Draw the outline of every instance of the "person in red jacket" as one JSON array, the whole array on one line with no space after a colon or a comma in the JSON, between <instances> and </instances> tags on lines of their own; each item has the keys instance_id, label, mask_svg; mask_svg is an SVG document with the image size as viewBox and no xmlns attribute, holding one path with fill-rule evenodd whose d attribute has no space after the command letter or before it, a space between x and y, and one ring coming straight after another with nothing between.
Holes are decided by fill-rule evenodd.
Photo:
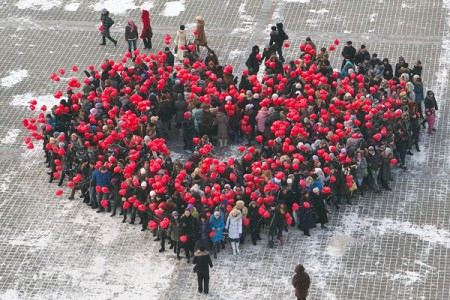
<instances>
[{"instance_id":1,"label":"person in red jacket","mask_svg":"<svg viewBox=\"0 0 450 300\"><path fill-rule=\"evenodd\" d=\"M143 41L144 45L144 49L152 49L152 45L151 41L153 34L152 29L150 23L150 15L148 10L143 10L141 16L141 18L143 25L142 31L140 37Z\"/></svg>"}]
</instances>

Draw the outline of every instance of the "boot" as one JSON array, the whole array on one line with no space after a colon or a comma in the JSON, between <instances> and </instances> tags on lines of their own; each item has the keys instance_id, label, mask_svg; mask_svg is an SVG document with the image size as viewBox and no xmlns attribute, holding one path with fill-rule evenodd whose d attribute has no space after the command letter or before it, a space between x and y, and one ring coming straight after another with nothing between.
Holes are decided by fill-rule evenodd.
<instances>
[{"instance_id":1,"label":"boot","mask_svg":"<svg viewBox=\"0 0 450 300\"><path fill-rule=\"evenodd\" d=\"M321 228L324 229L328 228L326 227L325 224L321 224Z\"/></svg>"},{"instance_id":2,"label":"boot","mask_svg":"<svg viewBox=\"0 0 450 300\"><path fill-rule=\"evenodd\" d=\"M214 259L217 259L217 249L215 245L213 245L213 255Z\"/></svg>"},{"instance_id":3,"label":"boot","mask_svg":"<svg viewBox=\"0 0 450 300\"><path fill-rule=\"evenodd\" d=\"M99 44L101 45L106 45L106 37L102 36L102 43Z\"/></svg>"},{"instance_id":4,"label":"boot","mask_svg":"<svg viewBox=\"0 0 450 300\"><path fill-rule=\"evenodd\" d=\"M309 230L304 230L304 235L309 236L310 236Z\"/></svg>"},{"instance_id":5,"label":"boot","mask_svg":"<svg viewBox=\"0 0 450 300\"><path fill-rule=\"evenodd\" d=\"M235 242L235 246L237 254L240 254L239 248L240 244L238 241L236 244Z\"/></svg>"},{"instance_id":6,"label":"boot","mask_svg":"<svg viewBox=\"0 0 450 300\"><path fill-rule=\"evenodd\" d=\"M418 144L415 145L416 151L420 152L420 149Z\"/></svg>"},{"instance_id":7,"label":"boot","mask_svg":"<svg viewBox=\"0 0 450 300\"><path fill-rule=\"evenodd\" d=\"M228 139L224 139L224 147L228 147Z\"/></svg>"},{"instance_id":8,"label":"boot","mask_svg":"<svg viewBox=\"0 0 450 300\"><path fill-rule=\"evenodd\" d=\"M279 238L280 244L280 246L283 246L285 243L285 237L283 236Z\"/></svg>"},{"instance_id":9,"label":"boot","mask_svg":"<svg viewBox=\"0 0 450 300\"><path fill-rule=\"evenodd\" d=\"M222 148L223 148L223 139L219 139L219 147Z\"/></svg>"},{"instance_id":10,"label":"boot","mask_svg":"<svg viewBox=\"0 0 450 300\"><path fill-rule=\"evenodd\" d=\"M165 248L163 247L160 249L159 250L160 253L165 251Z\"/></svg>"},{"instance_id":11,"label":"boot","mask_svg":"<svg viewBox=\"0 0 450 300\"><path fill-rule=\"evenodd\" d=\"M236 255L236 247L235 242L231 242L231 246L233 251L233 255Z\"/></svg>"}]
</instances>

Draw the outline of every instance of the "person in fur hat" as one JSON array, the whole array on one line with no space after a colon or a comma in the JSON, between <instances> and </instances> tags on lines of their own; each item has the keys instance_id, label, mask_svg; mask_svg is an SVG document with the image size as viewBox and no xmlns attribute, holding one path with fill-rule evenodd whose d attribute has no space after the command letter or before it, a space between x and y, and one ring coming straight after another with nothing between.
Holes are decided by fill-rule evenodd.
<instances>
[{"instance_id":1,"label":"person in fur hat","mask_svg":"<svg viewBox=\"0 0 450 300\"><path fill-rule=\"evenodd\" d=\"M245 64L247 64L246 65L248 69L248 74L251 75L256 75L259 71L261 60L258 60L257 57L260 51L259 47L256 45L255 44L252 48L252 51L249 56Z\"/></svg>"},{"instance_id":2,"label":"person in fur hat","mask_svg":"<svg viewBox=\"0 0 450 300\"><path fill-rule=\"evenodd\" d=\"M297 300L305 300L308 295L308 291L310 287L311 283L311 280L309 276L305 271L305 269L303 265L302 264L298 264L295 269L295 273L292 279L292 284L295 289L295 295L297 298Z\"/></svg>"}]
</instances>

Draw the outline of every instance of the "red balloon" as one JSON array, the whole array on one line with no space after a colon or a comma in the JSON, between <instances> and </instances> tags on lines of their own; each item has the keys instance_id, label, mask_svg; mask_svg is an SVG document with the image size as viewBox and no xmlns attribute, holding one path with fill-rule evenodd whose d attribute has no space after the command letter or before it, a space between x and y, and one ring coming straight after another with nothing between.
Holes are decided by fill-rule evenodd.
<instances>
[{"instance_id":1,"label":"red balloon","mask_svg":"<svg viewBox=\"0 0 450 300\"><path fill-rule=\"evenodd\" d=\"M397 164L397 159L393 158L390 160L390 164L394 165Z\"/></svg>"},{"instance_id":2,"label":"red balloon","mask_svg":"<svg viewBox=\"0 0 450 300\"><path fill-rule=\"evenodd\" d=\"M243 224L244 226L248 226L250 223L250 219L248 218L244 218L243 220Z\"/></svg>"},{"instance_id":3,"label":"red balloon","mask_svg":"<svg viewBox=\"0 0 450 300\"><path fill-rule=\"evenodd\" d=\"M303 207L307 209L310 208L310 203L308 202L303 202Z\"/></svg>"},{"instance_id":4,"label":"red balloon","mask_svg":"<svg viewBox=\"0 0 450 300\"><path fill-rule=\"evenodd\" d=\"M69 188L73 188L74 186L74 182L70 181L67 183L67 185Z\"/></svg>"},{"instance_id":5,"label":"red balloon","mask_svg":"<svg viewBox=\"0 0 450 300\"><path fill-rule=\"evenodd\" d=\"M156 222L152 221L151 220L148 224L148 227L152 229L156 229L158 225L157 224Z\"/></svg>"},{"instance_id":6,"label":"red balloon","mask_svg":"<svg viewBox=\"0 0 450 300\"><path fill-rule=\"evenodd\" d=\"M209 237L212 238L217 234L213 231L212 231L210 232L209 233Z\"/></svg>"},{"instance_id":7,"label":"red balloon","mask_svg":"<svg viewBox=\"0 0 450 300\"><path fill-rule=\"evenodd\" d=\"M180 241L184 243L187 242L188 238L186 235L184 235L180 237Z\"/></svg>"},{"instance_id":8,"label":"red balloon","mask_svg":"<svg viewBox=\"0 0 450 300\"><path fill-rule=\"evenodd\" d=\"M123 207L125 209L129 209L130 207L130 203L128 202L124 202Z\"/></svg>"},{"instance_id":9,"label":"red balloon","mask_svg":"<svg viewBox=\"0 0 450 300\"><path fill-rule=\"evenodd\" d=\"M104 199L100 201L100 203L103 208L107 208L108 206L108 202L109 204L108 200Z\"/></svg>"},{"instance_id":10,"label":"red balloon","mask_svg":"<svg viewBox=\"0 0 450 300\"><path fill-rule=\"evenodd\" d=\"M295 211L296 211L301 207L296 203L295 202L292 206L292 210Z\"/></svg>"},{"instance_id":11,"label":"red balloon","mask_svg":"<svg viewBox=\"0 0 450 300\"><path fill-rule=\"evenodd\" d=\"M63 190L59 189L54 193L58 196L61 196L63 194Z\"/></svg>"}]
</instances>

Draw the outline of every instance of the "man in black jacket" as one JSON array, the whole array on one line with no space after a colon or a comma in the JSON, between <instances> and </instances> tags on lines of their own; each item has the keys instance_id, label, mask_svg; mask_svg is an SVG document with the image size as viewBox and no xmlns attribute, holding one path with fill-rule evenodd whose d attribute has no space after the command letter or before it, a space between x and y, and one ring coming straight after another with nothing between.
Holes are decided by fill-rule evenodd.
<instances>
[{"instance_id":1,"label":"man in black jacket","mask_svg":"<svg viewBox=\"0 0 450 300\"><path fill-rule=\"evenodd\" d=\"M367 161L368 166L368 170L369 186L377 193L381 192L378 183L378 178L379 170L381 165L381 161L380 154L376 152L376 151L372 145L368 149L368 154L366 159Z\"/></svg>"},{"instance_id":2,"label":"man in black jacket","mask_svg":"<svg viewBox=\"0 0 450 300\"><path fill-rule=\"evenodd\" d=\"M341 53L344 59L342 64L341 68L342 70L345 64L347 58L349 60L353 63L354 63L356 53L356 49L352 46L352 41L347 41L346 46L345 45Z\"/></svg>"},{"instance_id":3,"label":"man in black jacket","mask_svg":"<svg viewBox=\"0 0 450 300\"><path fill-rule=\"evenodd\" d=\"M201 246L195 254L193 262L195 265L194 270L197 274L198 282L198 289L199 293L203 293L208 294L209 290L209 267L213 267L212 261L210 256L208 252L206 251L205 247Z\"/></svg>"}]
</instances>

